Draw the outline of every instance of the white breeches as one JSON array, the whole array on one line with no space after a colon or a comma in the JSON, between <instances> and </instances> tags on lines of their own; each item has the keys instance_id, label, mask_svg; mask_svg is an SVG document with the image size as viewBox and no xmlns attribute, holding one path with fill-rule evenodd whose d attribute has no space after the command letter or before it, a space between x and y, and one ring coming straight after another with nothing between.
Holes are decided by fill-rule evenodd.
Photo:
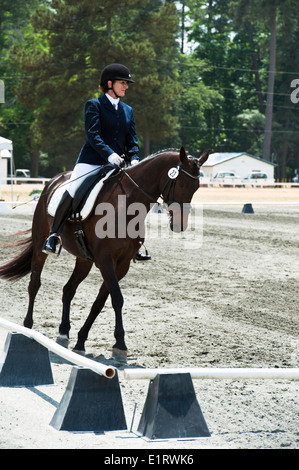
<instances>
[{"instance_id":1,"label":"white breeches","mask_svg":"<svg viewBox=\"0 0 299 470\"><path fill-rule=\"evenodd\" d=\"M79 164L76 164L71 175L69 182L65 185L66 187L65 189L68 191L71 197L74 197L76 191L86 178L87 177L92 174L92 172L98 169L98 168L103 165L94 165L82 163L77 163Z\"/></svg>"}]
</instances>

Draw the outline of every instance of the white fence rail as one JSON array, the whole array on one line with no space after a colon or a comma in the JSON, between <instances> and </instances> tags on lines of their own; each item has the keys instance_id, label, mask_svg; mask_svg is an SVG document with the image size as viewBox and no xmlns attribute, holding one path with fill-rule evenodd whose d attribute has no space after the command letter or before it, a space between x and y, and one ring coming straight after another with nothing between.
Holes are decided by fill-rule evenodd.
<instances>
[{"instance_id":1,"label":"white fence rail","mask_svg":"<svg viewBox=\"0 0 299 470\"><path fill-rule=\"evenodd\" d=\"M124 369L124 378L128 380L152 380L159 374L166 374L189 373L193 379L232 379L236 380L243 379L265 379L282 380L286 379L291 380L299 380L299 368L169 368L171 369L163 368L154 368L152 369Z\"/></svg>"},{"instance_id":2,"label":"white fence rail","mask_svg":"<svg viewBox=\"0 0 299 470\"><path fill-rule=\"evenodd\" d=\"M9 185L14 184L12 185L29 184L37 184L35 183L41 184L45 184L48 180L49 182L50 178L40 177L35 178L33 177L27 177L29 178L23 177L7 177L6 180L6 184Z\"/></svg>"},{"instance_id":3,"label":"white fence rail","mask_svg":"<svg viewBox=\"0 0 299 470\"><path fill-rule=\"evenodd\" d=\"M263 183L258 183L236 182L230 182L216 183L212 181L214 180L207 181L200 179L200 182L201 186L212 187L233 187L256 188L299 188L299 183L283 182L276 182L271 184Z\"/></svg>"},{"instance_id":4,"label":"white fence rail","mask_svg":"<svg viewBox=\"0 0 299 470\"><path fill-rule=\"evenodd\" d=\"M45 347L50 351L63 358L75 365L87 368L95 372L108 378L112 378L115 376L116 370L113 366L109 366L96 362L78 354L71 351L56 343L52 340L48 338L43 334L36 331L19 325L4 319L0 318L0 326L10 331L22 334L36 341Z\"/></svg>"}]
</instances>

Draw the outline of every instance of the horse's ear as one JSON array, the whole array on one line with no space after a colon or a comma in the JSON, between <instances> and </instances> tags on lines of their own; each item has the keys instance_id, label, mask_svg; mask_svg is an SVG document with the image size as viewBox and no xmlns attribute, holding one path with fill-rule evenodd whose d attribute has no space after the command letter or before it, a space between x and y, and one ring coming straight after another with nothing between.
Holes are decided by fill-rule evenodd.
<instances>
[{"instance_id":1,"label":"horse's ear","mask_svg":"<svg viewBox=\"0 0 299 470\"><path fill-rule=\"evenodd\" d=\"M198 164L199 162L199 166L202 166L207 160L209 156L210 152L210 150L206 150L201 156L199 159Z\"/></svg>"},{"instance_id":2,"label":"horse's ear","mask_svg":"<svg viewBox=\"0 0 299 470\"><path fill-rule=\"evenodd\" d=\"M180 150L180 159L182 163L186 160L187 160L187 154L183 146L182 146Z\"/></svg>"}]
</instances>

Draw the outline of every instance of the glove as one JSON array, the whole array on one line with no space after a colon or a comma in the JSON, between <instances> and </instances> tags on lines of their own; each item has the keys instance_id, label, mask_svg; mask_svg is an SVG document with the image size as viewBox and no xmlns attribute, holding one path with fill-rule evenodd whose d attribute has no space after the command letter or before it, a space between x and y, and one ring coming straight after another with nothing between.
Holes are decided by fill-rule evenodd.
<instances>
[{"instance_id":1,"label":"glove","mask_svg":"<svg viewBox=\"0 0 299 470\"><path fill-rule=\"evenodd\" d=\"M139 161L135 159L131 161L131 166L134 166L138 164L139 162Z\"/></svg>"},{"instance_id":2,"label":"glove","mask_svg":"<svg viewBox=\"0 0 299 470\"><path fill-rule=\"evenodd\" d=\"M112 154L108 157L108 161L112 164L119 166L123 163L123 160L118 154L114 153Z\"/></svg>"}]
</instances>

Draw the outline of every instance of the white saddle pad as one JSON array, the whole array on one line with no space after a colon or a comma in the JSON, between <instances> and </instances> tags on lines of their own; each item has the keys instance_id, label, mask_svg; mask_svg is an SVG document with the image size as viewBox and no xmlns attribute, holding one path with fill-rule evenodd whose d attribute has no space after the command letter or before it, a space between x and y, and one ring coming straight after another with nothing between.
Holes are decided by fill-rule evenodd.
<instances>
[{"instance_id":1,"label":"white saddle pad","mask_svg":"<svg viewBox=\"0 0 299 470\"><path fill-rule=\"evenodd\" d=\"M81 216L83 220L88 217L95 203L96 198L100 191L103 185L105 180L109 178L109 176L115 171L114 169L107 173L105 177L98 182L94 187L90 193L81 211ZM54 216L58 205L64 192L68 187L68 183L64 183L56 189L53 194L50 200L48 207L48 213L50 216Z\"/></svg>"}]
</instances>

